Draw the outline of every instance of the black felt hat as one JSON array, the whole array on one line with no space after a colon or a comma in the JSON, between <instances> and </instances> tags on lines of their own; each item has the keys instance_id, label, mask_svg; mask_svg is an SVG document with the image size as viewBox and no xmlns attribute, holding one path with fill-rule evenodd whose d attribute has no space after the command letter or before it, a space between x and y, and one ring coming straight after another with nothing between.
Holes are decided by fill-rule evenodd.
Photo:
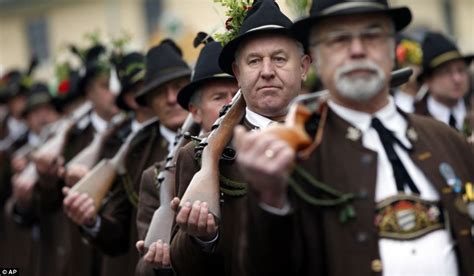
<instances>
[{"instance_id":1,"label":"black felt hat","mask_svg":"<svg viewBox=\"0 0 474 276\"><path fill-rule=\"evenodd\" d=\"M0 104L3 104L7 103L9 97L9 93L7 87L7 79L6 75L0 77Z\"/></svg>"},{"instance_id":2,"label":"black felt hat","mask_svg":"<svg viewBox=\"0 0 474 276\"><path fill-rule=\"evenodd\" d=\"M399 7L391 8L386 0L313 0L310 10L310 15L294 23L291 29L296 38L306 46L308 45L308 36L312 25L317 21L327 18L336 16L372 13L384 13L391 17L396 31L400 31L404 28L411 22L412 16L410 9L407 7Z\"/></svg>"},{"instance_id":3,"label":"black felt hat","mask_svg":"<svg viewBox=\"0 0 474 276\"><path fill-rule=\"evenodd\" d=\"M6 102L13 97L20 95L25 95L29 93L32 83L33 85L32 77L31 77L38 64L38 60L36 57L32 57L28 69L25 71L14 69L9 71L0 78L0 101Z\"/></svg>"},{"instance_id":4,"label":"black felt hat","mask_svg":"<svg viewBox=\"0 0 474 276\"><path fill-rule=\"evenodd\" d=\"M116 61L116 68L118 77L120 81L121 86L121 90L116 99L116 103L119 108L123 110L130 110L130 107L125 103L123 98L124 94L132 89L137 84L144 80L145 72L145 59L144 55L138 52L132 52L122 57L119 57Z\"/></svg>"},{"instance_id":5,"label":"black felt hat","mask_svg":"<svg viewBox=\"0 0 474 276\"><path fill-rule=\"evenodd\" d=\"M27 97L26 106L22 114L23 117L27 116L28 114L36 108L43 105L50 105L54 107L51 94L47 85L43 83L39 82L32 85Z\"/></svg>"},{"instance_id":6,"label":"black felt hat","mask_svg":"<svg viewBox=\"0 0 474 276\"><path fill-rule=\"evenodd\" d=\"M109 73L111 66L111 62L110 57L107 53L107 49L101 44L96 44L87 50L83 58L84 67L84 71L79 81L78 86L80 92L84 93L87 85L89 82L100 74L105 72Z\"/></svg>"},{"instance_id":7,"label":"black felt hat","mask_svg":"<svg viewBox=\"0 0 474 276\"><path fill-rule=\"evenodd\" d=\"M81 78L79 72L70 68L66 65L64 66L68 67L65 69L66 71L62 79L60 79L58 85L56 89L56 94L53 99L53 103L57 110L61 111L68 105L72 103L78 99L85 96L84 95L79 86Z\"/></svg>"},{"instance_id":8,"label":"black felt hat","mask_svg":"<svg viewBox=\"0 0 474 276\"><path fill-rule=\"evenodd\" d=\"M422 66L423 68L422 77L425 77L432 73L435 69L444 64L450 61L457 60L464 60L469 65L474 58L474 54L468 55L462 55L459 50L455 43L442 34L435 32L430 32L426 34L422 44L423 56L423 61Z\"/></svg>"},{"instance_id":9,"label":"black felt hat","mask_svg":"<svg viewBox=\"0 0 474 276\"><path fill-rule=\"evenodd\" d=\"M2 96L2 102L7 102L8 100L16 95L21 94L22 92L26 93L26 89L22 89L21 85L22 77L23 74L18 70L11 70L1 77L0 82L0 92Z\"/></svg>"},{"instance_id":10,"label":"black felt hat","mask_svg":"<svg viewBox=\"0 0 474 276\"><path fill-rule=\"evenodd\" d=\"M189 102L192 96L199 87L210 81L218 79L234 79L234 77L228 74L223 72L218 63L218 58L222 50L222 47L220 43L215 41L208 35L206 33L200 32L195 39L194 44L195 48L201 43L205 44L200 53L189 84L181 89L178 94L177 99L178 102L184 109L188 109Z\"/></svg>"},{"instance_id":11,"label":"black felt hat","mask_svg":"<svg viewBox=\"0 0 474 276\"><path fill-rule=\"evenodd\" d=\"M190 76L191 74L191 70L186 62L182 59L182 51L175 42L170 39L164 39L159 45L154 47L149 50L146 56L146 68L144 80L144 87L136 96L137 103L141 105L146 105L146 95L159 86L167 82L181 77Z\"/></svg>"},{"instance_id":12,"label":"black felt hat","mask_svg":"<svg viewBox=\"0 0 474 276\"><path fill-rule=\"evenodd\" d=\"M238 35L225 45L219 57L219 64L222 70L227 73L233 75L232 67L235 57L235 53L241 42L250 36L259 33L267 33L271 32L289 34L289 29L292 23L290 19L280 11L278 4L273 0L258 0L253 3L251 8L247 13L239 30Z\"/></svg>"}]
</instances>

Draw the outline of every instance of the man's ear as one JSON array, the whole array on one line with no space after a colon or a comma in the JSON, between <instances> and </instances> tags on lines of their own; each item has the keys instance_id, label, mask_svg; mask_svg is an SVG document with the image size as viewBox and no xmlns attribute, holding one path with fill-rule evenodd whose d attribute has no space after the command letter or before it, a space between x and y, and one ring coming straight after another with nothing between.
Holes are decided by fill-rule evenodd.
<instances>
[{"instance_id":1,"label":"man's ear","mask_svg":"<svg viewBox=\"0 0 474 276\"><path fill-rule=\"evenodd\" d=\"M138 109L139 107L135 99L135 95L131 92L126 92L123 96L124 101L127 106L134 110Z\"/></svg>"},{"instance_id":2,"label":"man's ear","mask_svg":"<svg viewBox=\"0 0 474 276\"><path fill-rule=\"evenodd\" d=\"M191 113L193 118L196 123L201 124L202 124L203 119L202 118L201 110L193 104L189 104L189 109L188 109L190 113Z\"/></svg>"},{"instance_id":3,"label":"man's ear","mask_svg":"<svg viewBox=\"0 0 474 276\"><path fill-rule=\"evenodd\" d=\"M303 81L305 81L307 77L309 69L311 65L312 60L310 56L306 54L301 57L301 67L302 73L301 77Z\"/></svg>"}]
</instances>

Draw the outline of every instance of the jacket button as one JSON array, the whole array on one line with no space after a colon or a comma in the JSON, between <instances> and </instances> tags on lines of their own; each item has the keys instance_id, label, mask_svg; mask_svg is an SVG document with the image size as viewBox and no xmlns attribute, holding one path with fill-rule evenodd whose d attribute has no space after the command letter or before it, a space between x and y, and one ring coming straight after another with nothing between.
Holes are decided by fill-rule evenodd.
<instances>
[{"instance_id":1,"label":"jacket button","mask_svg":"<svg viewBox=\"0 0 474 276\"><path fill-rule=\"evenodd\" d=\"M371 265L371 266L373 272L377 272L378 273L382 271L382 263L380 259L374 259L376 260L372 260Z\"/></svg>"},{"instance_id":2,"label":"jacket button","mask_svg":"<svg viewBox=\"0 0 474 276\"><path fill-rule=\"evenodd\" d=\"M64 247L60 246L58 246L57 248L56 246L56 251L57 255L63 257L61 256L65 256L66 252L66 249Z\"/></svg>"},{"instance_id":3,"label":"jacket button","mask_svg":"<svg viewBox=\"0 0 474 276\"><path fill-rule=\"evenodd\" d=\"M357 242L362 243L366 242L368 239L368 234L365 232L359 232L356 234L356 238Z\"/></svg>"},{"instance_id":4,"label":"jacket button","mask_svg":"<svg viewBox=\"0 0 474 276\"><path fill-rule=\"evenodd\" d=\"M361 163L365 165L369 165L372 164L374 157L369 154L365 154L363 155L362 155L361 159Z\"/></svg>"},{"instance_id":5,"label":"jacket button","mask_svg":"<svg viewBox=\"0 0 474 276\"><path fill-rule=\"evenodd\" d=\"M368 191L365 189L361 189L360 191L359 189L358 196L361 199L367 199L368 197Z\"/></svg>"}]
</instances>

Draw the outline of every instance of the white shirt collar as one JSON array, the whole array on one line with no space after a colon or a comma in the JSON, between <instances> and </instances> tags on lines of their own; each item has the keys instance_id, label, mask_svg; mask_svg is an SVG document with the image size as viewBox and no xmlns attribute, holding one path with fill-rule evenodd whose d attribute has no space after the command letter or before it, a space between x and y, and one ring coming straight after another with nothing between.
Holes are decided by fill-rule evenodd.
<instances>
[{"instance_id":1,"label":"white shirt collar","mask_svg":"<svg viewBox=\"0 0 474 276\"><path fill-rule=\"evenodd\" d=\"M252 111L247 107L246 109L246 113L245 117L249 123L261 129L265 128L274 123L276 122L263 116L259 114Z\"/></svg>"},{"instance_id":2,"label":"white shirt collar","mask_svg":"<svg viewBox=\"0 0 474 276\"><path fill-rule=\"evenodd\" d=\"M393 95L396 105L405 112L410 113L414 112L414 107L415 97L407 93L400 89L396 89L394 95Z\"/></svg>"},{"instance_id":3,"label":"white shirt collar","mask_svg":"<svg viewBox=\"0 0 474 276\"><path fill-rule=\"evenodd\" d=\"M427 107L430 114L436 119L449 125L449 117L452 110L454 116L456 120L457 129L461 129L466 115L466 109L464 99L460 99L456 105L452 109L443 104L436 101L433 97L429 96L427 100Z\"/></svg>"},{"instance_id":4,"label":"white shirt collar","mask_svg":"<svg viewBox=\"0 0 474 276\"><path fill-rule=\"evenodd\" d=\"M30 131L29 130L27 140L28 140L28 144L34 147L38 147L41 143L42 141L39 135Z\"/></svg>"},{"instance_id":5,"label":"white shirt collar","mask_svg":"<svg viewBox=\"0 0 474 276\"><path fill-rule=\"evenodd\" d=\"M398 112L396 106L392 97L390 95L388 104L373 114L357 111L340 105L330 100L328 102L329 107L339 116L363 132L362 133L366 133L371 126L371 121L373 117L377 117L388 130L393 131L395 135L405 146L410 147L411 145L405 134L407 129L408 124L404 117Z\"/></svg>"},{"instance_id":6,"label":"white shirt collar","mask_svg":"<svg viewBox=\"0 0 474 276\"><path fill-rule=\"evenodd\" d=\"M153 117L141 123L136 120L137 119L132 120L131 125L131 130L132 132L136 132L153 123L157 121L158 119L157 117Z\"/></svg>"},{"instance_id":7,"label":"white shirt collar","mask_svg":"<svg viewBox=\"0 0 474 276\"><path fill-rule=\"evenodd\" d=\"M18 139L21 136L28 130L28 128L24 122L20 120L18 120L12 116L9 116L8 119L7 124L9 132L9 136L14 140Z\"/></svg>"},{"instance_id":8,"label":"white shirt collar","mask_svg":"<svg viewBox=\"0 0 474 276\"><path fill-rule=\"evenodd\" d=\"M139 123L135 118L133 121L132 119L131 126L131 131L134 133L141 129L142 127L142 123Z\"/></svg>"},{"instance_id":9,"label":"white shirt collar","mask_svg":"<svg viewBox=\"0 0 474 276\"><path fill-rule=\"evenodd\" d=\"M90 118L92 125L97 133L101 133L105 131L107 128L108 122L101 118L96 112L92 112L90 116Z\"/></svg>"},{"instance_id":10,"label":"white shirt collar","mask_svg":"<svg viewBox=\"0 0 474 276\"><path fill-rule=\"evenodd\" d=\"M175 137L177 133L171 130L160 124L160 131L161 135L165 138L168 143L168 152L170 152L172 148L174 143Z\"/></svg>"}]
</instances>

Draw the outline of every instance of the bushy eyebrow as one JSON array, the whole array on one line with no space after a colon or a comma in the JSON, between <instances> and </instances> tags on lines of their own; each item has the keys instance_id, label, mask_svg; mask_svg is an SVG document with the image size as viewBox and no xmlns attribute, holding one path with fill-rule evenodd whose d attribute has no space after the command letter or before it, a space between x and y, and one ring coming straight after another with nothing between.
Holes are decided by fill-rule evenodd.
<instances>
[{"instance_id":1,"label":"bushy eyebrow","mask_svg":"<svg viewBox=\"0 0 474 276\"><path fill-rule=\"evenodd\" d=\"M280 54L286 54L287 50L286 52L285 49L281 48L282 49L277 49L271 52L270 55L270 56L274 56ZM259 57L262 55L259 53L255 52L251 52L245 57L248 58L255 57Z\"/></svg>"}]
</instances>

